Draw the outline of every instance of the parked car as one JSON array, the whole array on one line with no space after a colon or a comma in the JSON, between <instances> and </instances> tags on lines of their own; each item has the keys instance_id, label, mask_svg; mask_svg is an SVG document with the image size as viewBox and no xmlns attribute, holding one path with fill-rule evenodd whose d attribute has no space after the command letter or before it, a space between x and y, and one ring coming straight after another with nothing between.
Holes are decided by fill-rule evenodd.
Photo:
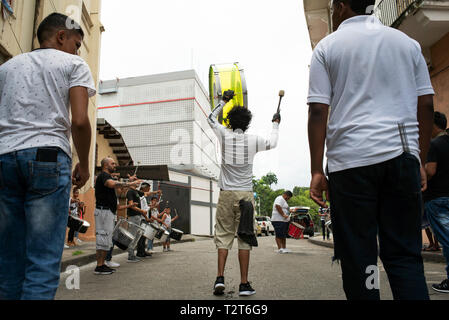
<instances>
[{"instance_id":1,"label":"parked car","mask_svg":"<svg viewBox=\"0 0 449 320\"><path fill-rule=\"evenodd\" d=\"M268 236L269 235L271 234L274 235L275 231L271 221L271 218L267 216L256 216L256 220L259 226L261 226L262 232L263 233Z\"/></svg>"},{"instance_id":2,"label":"parked car","mask_svg":"<svg viewBox=\"0 0 449 320\"><path fill-rule=\"evenodd\" d=\"M310 214L309 213L310 208L306 207L292 207L291 209L290 207L291 217L291 221L298 223L305 227L304 234L304 235L308 235L309 237L313 237L314 235L314 223L312 218Z\"/></svg>"}]
</instances>

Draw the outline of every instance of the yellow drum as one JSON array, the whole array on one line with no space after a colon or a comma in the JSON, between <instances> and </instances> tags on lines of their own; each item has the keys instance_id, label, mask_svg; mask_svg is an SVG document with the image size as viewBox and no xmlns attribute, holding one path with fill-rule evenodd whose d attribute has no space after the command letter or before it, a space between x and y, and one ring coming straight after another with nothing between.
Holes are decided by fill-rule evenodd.
<instances>
[{"instance_id":1,"label":"yellow drum","mask_svg":"<svg viewBox=\"0 0 449 320\"><path fill-rule=\"evenodd\" d=\"M244 70L240 67L238 63L233 64L211 65L209 76L209 86L210 98L212 110L217 106L224 92L228 90L233 90L235 93L235 97L223 108L223 112L219 117L219 122L223 123L223 125L227 126L227 114L231 111L234 106L241 106L248 108L247 88L246 81L244 74Z\"/></svg>"}]
</instances>

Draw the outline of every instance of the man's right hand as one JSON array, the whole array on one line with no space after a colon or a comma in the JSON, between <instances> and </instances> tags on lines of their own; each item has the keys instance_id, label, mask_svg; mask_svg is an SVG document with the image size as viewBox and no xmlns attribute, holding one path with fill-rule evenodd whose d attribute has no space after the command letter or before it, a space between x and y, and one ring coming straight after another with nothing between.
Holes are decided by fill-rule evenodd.
<instances>
[{"instance_id":1,"label":"man's right hand","mask_svg":"<svg viewBox=\"0 0 449 320\"><path fill-rule=\"evenodd\" d=\"M314 173L316 174L312 174L312 179L310 189L310 196L312 200L320 206L324 208L328 207L325 200L323 198L323 192L327 193L326 194L326 198L329 199L328 182L324 174L322 173Z\"/></svg>"},{"instance_id":2,"label":"man's right hand","mask_svg":"<svg viewBox=\"0 0 449 320\"><path fill-rule=\"evenodd\" d=\"M228 90L223 93L223 98L222 96L223 101L227 103L234 98L235 94L236 93L232 90Z\"/></svg>"},{"instance_id":3,"label":"man's right hand","mask_svg":"<svg viewBox=\"0 0 449 320\"><path fill-rule=\"evenodd\" d=\"M137 180L130 182L130 185L138 187L142 182L142 180Z\"/></svg>"},{"instance_id":4,"label":"man's right hand","mask_svg":"<svg viewBox=\"0 0 449 320\"><path fill-rule=\"evenodd\" d=\"M274 114L272 122L275 122L280 123L281 121L281 117L280 113L275 113L277 114Z\"/></svg>"},{"instance_id":5,"label":"man's right hand","mask_svg":"<svg viewBox=\"0 0 449 320\"><path fill-rule=\"evenodd\" d=\"M75 167L75 168L72 174L72 184L78 186L76 187L81 188L86 184L90 177L90 175L88 165L86 168L81 166L79 162Z\"/></svg>"}]
</instances>

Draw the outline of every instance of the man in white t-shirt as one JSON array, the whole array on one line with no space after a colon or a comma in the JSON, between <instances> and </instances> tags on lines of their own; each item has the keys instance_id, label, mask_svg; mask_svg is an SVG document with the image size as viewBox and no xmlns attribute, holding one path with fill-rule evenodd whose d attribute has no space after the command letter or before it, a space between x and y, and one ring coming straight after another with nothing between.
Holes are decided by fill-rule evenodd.
<instances>
[{"instance_id":1,"label":"man in white t-shirt","mask_svg":"<svg viewBox=\"0 0 449 320\"><path fill-rule=\"evenodd\" d=\"M42 300L53 299L59 284L60 266L64 243L72 181L79 189L89 180L89 153L91 138L91 128L88 116L88 98L97 93L89 67L76 53L82 44L84 33L80 26L65 15L53 13L42 21L37 31L40 49L14 57L0 67L0 259L0 299L27 300ZM70 140L72 134L79 161L72 176L71 171L72 166Z\"/></svg>"},{"instance_id":2,"label":"man in white t-shirt","mask_svg":"<svg viewBox=\"0 0 449 320\"><path fill-rule=\"evenodd\" d=\"M283 195L278 196L275 200L273 206L271 221L275 230L275 237L276 243L278 247L278 252L282 254L291 252L286 247L286 240L288 233L290 217L290 210L287 201L289 201L293 195L290 191L286 191Z\"/></svg>"},{"instance_id":3,"label":"man in white t-shirt","mask_svg":"<svg viewBox=\"0 0 449 320\"><path fill-rule=\"evenodd\" d=\"M227 103L232 100L235 95L234 91L228 90L223 93L223 98L209 116L208 121L219 140L221 147L222 160L219 181L220 194L217 206L214 241L218 252L218 264L217 277L214 287L214 295L223 295L225 289L224 274L228 253L232 248L235 236L239 228L241 216L240 207L240 201L250 202L254 208L254 197L252 181L253 177L253 167L254 159L257 153L274 149L278 144L279 127L281 120L280 114L275 114L272 121L272 131L269 139L246 133L252 120L252 112L246 108L236 105L227 115L228 124L227 128L216 120ZM241 269L241 283L239 287L239 295L244 296L254 295L256 292L248 281L248 275L251 246L237 235L239 261Z\"/></svg>"},{"instance_id":4,"label":"man in white t-shirt","mask_svg":"<svg viewBox=\"0 0 449 320\"><path fill-rule=\"evenodd\" d=\"M433 106L433 91L427 66L419 44L400 31L382 25L378 18L370 15L374 6L375 0L334 0L332 6L332 19L335 32L320 41L314 51L310 68L309 109L309 136L312 176L310 196L320 207L327 207L326 200L330 198L335 257L341 261L343 286L348 299L380 299L380 292L376 285L372 286L367 285L377 268L378 247L376 239L379 235L380 256L390 281L390 285L395 299L429 299L428 292L423 270L421 228L422 192L426 187L426 174L423 167L429 147L432 128ZM326 140L329 184L323 169L324 141Z\"/></svg>"}]
</instances>

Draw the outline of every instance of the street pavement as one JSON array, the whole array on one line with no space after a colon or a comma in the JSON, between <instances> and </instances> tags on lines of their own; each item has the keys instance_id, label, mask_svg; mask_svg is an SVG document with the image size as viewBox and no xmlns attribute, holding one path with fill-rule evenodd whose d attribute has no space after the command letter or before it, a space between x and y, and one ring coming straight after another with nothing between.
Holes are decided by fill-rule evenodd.
<instances>
[{"instance_id":1,"label":"street pavement","mask_svg":"<svg viewBox=\"0 0 449 320\"><path fill-rule=\"evenodd\" d=\"M174 252L162 253L162 247L156 248L157 252L153 257L137 263L127 263L127 253L116 255L113 259L121 264L116 273L109 275L94 275L95 262L80 268L80 284L79 289L68 290L65 282L72 283L65 273L61 274L60 287L56 296L56 300L216 300L220 301L231 300L344 300L345 296L342 287L341 270L337 262L332 265L331 258L333 254L332 249L316 245L305 239L299 240L287 239L287 246L294 252L287 254L279 254L275 252L276 246L273 236L258 237L259 247L254 249L251 255L249 279L257 293L251 297L240 298L237 293L240 281L239 266L237 256L236 240L233 249L229 254L225 275L226 292L224 296L216 297L211 293L216 276L217 253L212 239L195 237L195 241L173 245ZM432 300L449 300L449 294L438 294L430 288L431 283L440 283L445 277L445 265L441 263L425 262L426 277L429 285L429 291ZM380 277L381 299L392 300L392 295L384 269L380 263Z\"/></svg>"}]
</instances>

